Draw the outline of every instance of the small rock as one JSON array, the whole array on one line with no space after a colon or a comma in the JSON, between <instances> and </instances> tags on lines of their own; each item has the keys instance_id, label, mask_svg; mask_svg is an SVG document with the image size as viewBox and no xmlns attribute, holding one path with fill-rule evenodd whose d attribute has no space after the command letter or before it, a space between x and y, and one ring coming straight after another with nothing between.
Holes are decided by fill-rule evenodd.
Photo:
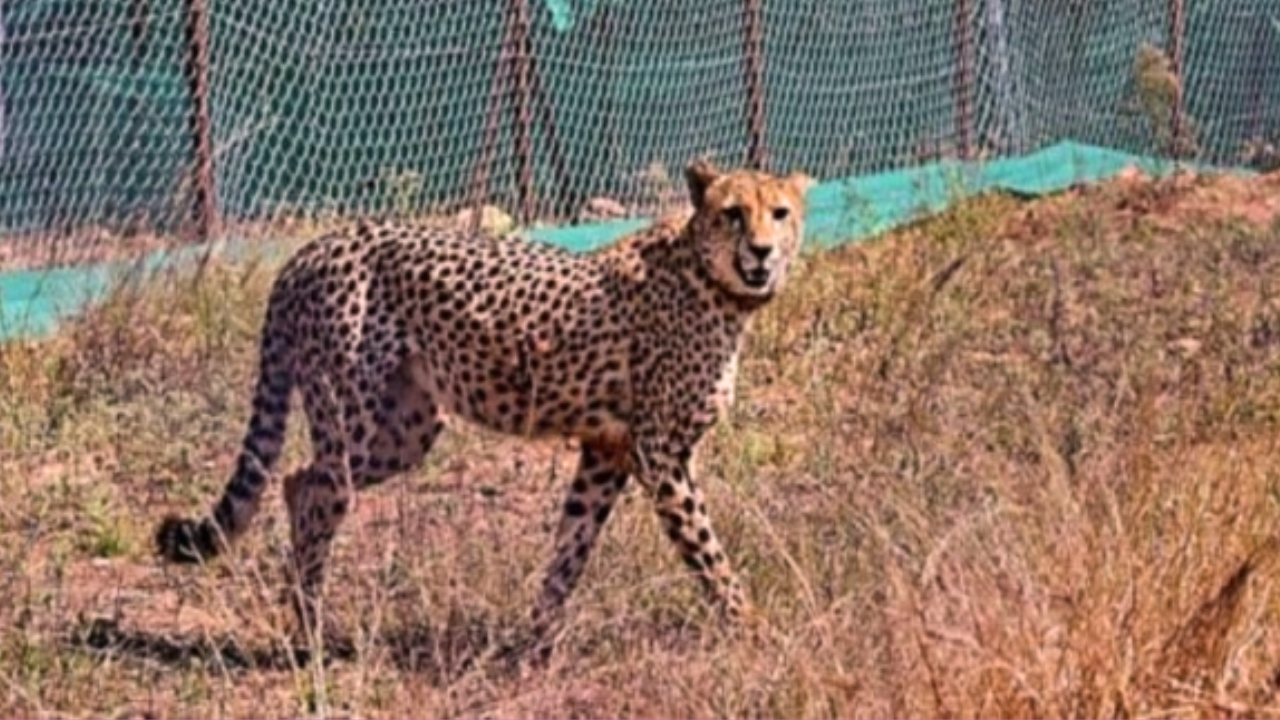
<instances>
[{"instance_id":1,"label":"small rock","mask_svg":"<svg viewBox=\"0 0 1280 720\"><path fill-rule=\"evenodd\" d=\"M579 213L579 221L589 222L623 218L628 216L627 208L621 203L609 197L594 197L587 201Z\"/></svg>"},{"instance_id":2,"label":"small rock","mask_svg":"<svg viewBox=\"0 0 1280 720\"><path fill-rule=\"evenodd\" d=\"M513 218L499 208L491 205L484 205L481 209L480 227L484 230L498 234L502 234L512 230L515 226ZM454 218L458 225L465 229L471 229L474 216L474 208L466 208L457 213Z\"/></svg>"}]
</instances>

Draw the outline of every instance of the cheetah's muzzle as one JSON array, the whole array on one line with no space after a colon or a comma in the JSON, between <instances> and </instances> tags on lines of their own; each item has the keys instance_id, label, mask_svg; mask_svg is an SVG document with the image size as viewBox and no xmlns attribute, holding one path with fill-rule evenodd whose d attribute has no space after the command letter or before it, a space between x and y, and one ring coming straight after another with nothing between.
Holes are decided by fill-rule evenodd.
<instances>
[{"instance_id":1,"label":"cheetah's muzzle","mask_svg":"<svg viewBox=\"0 0 1280 720\"><path fill-rule=\"evenodd\" d=\"M745 285L752 290L760 290L766 288L770 282L772 274L765 266L761 265L749 269L743 266L740 257L735 264L735 268Z\"/></svg>"}]
</instances>

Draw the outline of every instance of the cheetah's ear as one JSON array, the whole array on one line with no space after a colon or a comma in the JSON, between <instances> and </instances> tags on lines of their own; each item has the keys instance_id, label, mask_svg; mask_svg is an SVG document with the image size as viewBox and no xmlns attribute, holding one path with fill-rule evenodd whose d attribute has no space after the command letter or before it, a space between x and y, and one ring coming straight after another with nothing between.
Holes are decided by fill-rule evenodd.
<instances>
[{"instance_id":1,"label":"cheetah's ear","mask_svg":"<svg viewBox=\"0 0 1280 720\"><path fill-rule=\"evenodd\" d=\"M706 191L714 181L720 177L721 173L710 161L700 158L689 164L685 170L685 177L692 203L695 208L700 208L705 200Z\"/></svg>"},{"instance_id":2,"label":"cheetah's ear","mask_svg":"<svg viewBox=\"0 0 1280 720\"><path fill-rule=\"evenodd\" d=\"M806 173L797 171L787 176L786 180L795 190L802 199L806 194L816 183L814 179Z\"/></svg>"}]
</instances>

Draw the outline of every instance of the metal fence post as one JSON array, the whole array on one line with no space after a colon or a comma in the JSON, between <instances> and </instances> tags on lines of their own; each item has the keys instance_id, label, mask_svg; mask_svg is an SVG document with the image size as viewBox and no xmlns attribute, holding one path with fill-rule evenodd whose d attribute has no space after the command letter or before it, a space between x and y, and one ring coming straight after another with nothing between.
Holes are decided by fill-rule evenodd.
<instances>
[{"instance_id":1,"label":"metal fence post","mask_svg":"<svg viewBox=\"0 0 1280 720\"><path fill-rule=\"evenodd\" d=\"M1264 17L1258 17L1253 42L1252 68L1250 73L1249 122L1249 129L1246 137L1246 141L1257 141L1262 139L1262 102L1264 88L1269 86L1270 80L1268 71L1271 54L1277 46L1277 39L1272 37L1271 26Z\"/></svg>"},{"instance_id":2,"label":"metal fence post","mask_svg":"<svg viewBox=\"0 0 1280 720\"><path fill-rule=\"evenodd\" d=\"M482 225L483 208L488 199L489 177L496 147L499 122L503 112L503 99L512 48L513 34L513 18L508 2L508 10L502 24L502 34L497 58L494 67L494 72L490 85L482 143L472 178L471 195L472 216L470 223L470 232L479 232Z\"/></svg>"},{"instance_id":3,"label":"metal fence post","mask_svg":"<svg viewBox=\"0 0 1280 720\"><path fill-rule=\"evenodd\" d=\"M973 75L973 52L969 21L971 13L971 0L956 0L953 21L955 49L955 68L953 81L956 145L958 156L962 161L972 158L973 114L972 103Z\"/></svg>"},{"instance_id":4,"label":"metal fence post","mask_svg":"<svg viewBox=\"0 0 1280 720\"><path fill-rule=\"evenodd\" d=\"M533 101L537 104L542 125L557 185L557 191L551 202L550 215L556 220L562 219L565 213L570 211L567 205L572 204L573 189L570 184L568 168L560 146L553 105L544 89L537 56L530 39L528 45L530 52L528 58L529 73L531 82L530 89Z\"/></svg>"},{"instance_id":5,"label":"metal fence post","mask_svg":"<svg viewBox=\"0 0 1280 720\"><path fill-rule=\"evenodd\" d=\"M532 61L532 47L529 8L529 0L511 0L514 24L513 29L516 95L516 144L518 175L519 214L522 223L529 224L535 215L533 152Z\"/></svg>"},{"instance_id":6,"label":"metal fence post","mask_svg":"<svg viewBox=\"0 0 1280 720\"><path fill-rule=\"evenodd\" d=\"M1176 160L1182 155L1184 146L1183 140L1184 124L1183 92L1184 80L1184 44L1185 22L1183 0L1168 0L1169 65L1174 81L1170 123L1170 142L1169 155Z\"/></svg>"},{"instance_id":7,"label":"metal fence post","mask_svg":"<svg viewBox=\"0 0 1280 720\"><path fill-rule=\"evenodd\" d=\"M207 0L186 0L187 73L189 90L192 98L191 131L194 155L194 212L197 238L203 242L208 241L216 232L219 220L214 178L212 135L209 105L209 30Z\"/></svg>"},{"instance_id":8,"label":"metal fence post","mask_svg":"<svg viewBox=\"0 0 1280 720\"><path fill-rule=\"evenodd\" d=\"M769 161L765 135L766 130L762 0L744 0L744 66L747 101L747 159L750 166L758 170L767 170Z\"/></svg>"}]
</instances>

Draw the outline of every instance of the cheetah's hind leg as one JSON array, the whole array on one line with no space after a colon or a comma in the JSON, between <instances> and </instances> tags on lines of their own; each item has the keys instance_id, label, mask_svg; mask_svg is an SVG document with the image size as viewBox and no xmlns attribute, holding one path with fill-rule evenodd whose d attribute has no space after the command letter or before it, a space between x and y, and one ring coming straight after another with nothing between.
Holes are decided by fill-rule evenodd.
<instances>
[{"instance_id":1,"label":"cheetah's hind leg","mask_svg":"<svg viewBox=\"0 0 1280 720\"><path fill-rule=\"evenodd\" d=\"M312 464L286 479L285 496L290 521L293 561L289 569L294 610L301 628L310 635L321 623L319 603L323 591L325 568L334 536L355 505L355 491L372 487L420 464L443 427L440 414L428 395L416 382L407 362L401 362L392 373L379 381L362 384L319 373L309 375L303 387L314 457ZM360 390L366 386L381 398L377 403L368 402Z\"/></svg>"},{"instance_id":2,"label":"cheetah's hind leg","mask_svg":"<svg viewBox=\"0 0 1280 720\"><path fill-rule=\"evenodd\" d=\"M352 456L352 473L357 489L363 489L380 484L400 474L416 469L429 453L444 427L443 419L438 407L413 374L411 363L415 361L411 358L404 361L387 377L375 417L376 431L368 444L368 452L360 457Z\"/></svg>"}]
</instances>

